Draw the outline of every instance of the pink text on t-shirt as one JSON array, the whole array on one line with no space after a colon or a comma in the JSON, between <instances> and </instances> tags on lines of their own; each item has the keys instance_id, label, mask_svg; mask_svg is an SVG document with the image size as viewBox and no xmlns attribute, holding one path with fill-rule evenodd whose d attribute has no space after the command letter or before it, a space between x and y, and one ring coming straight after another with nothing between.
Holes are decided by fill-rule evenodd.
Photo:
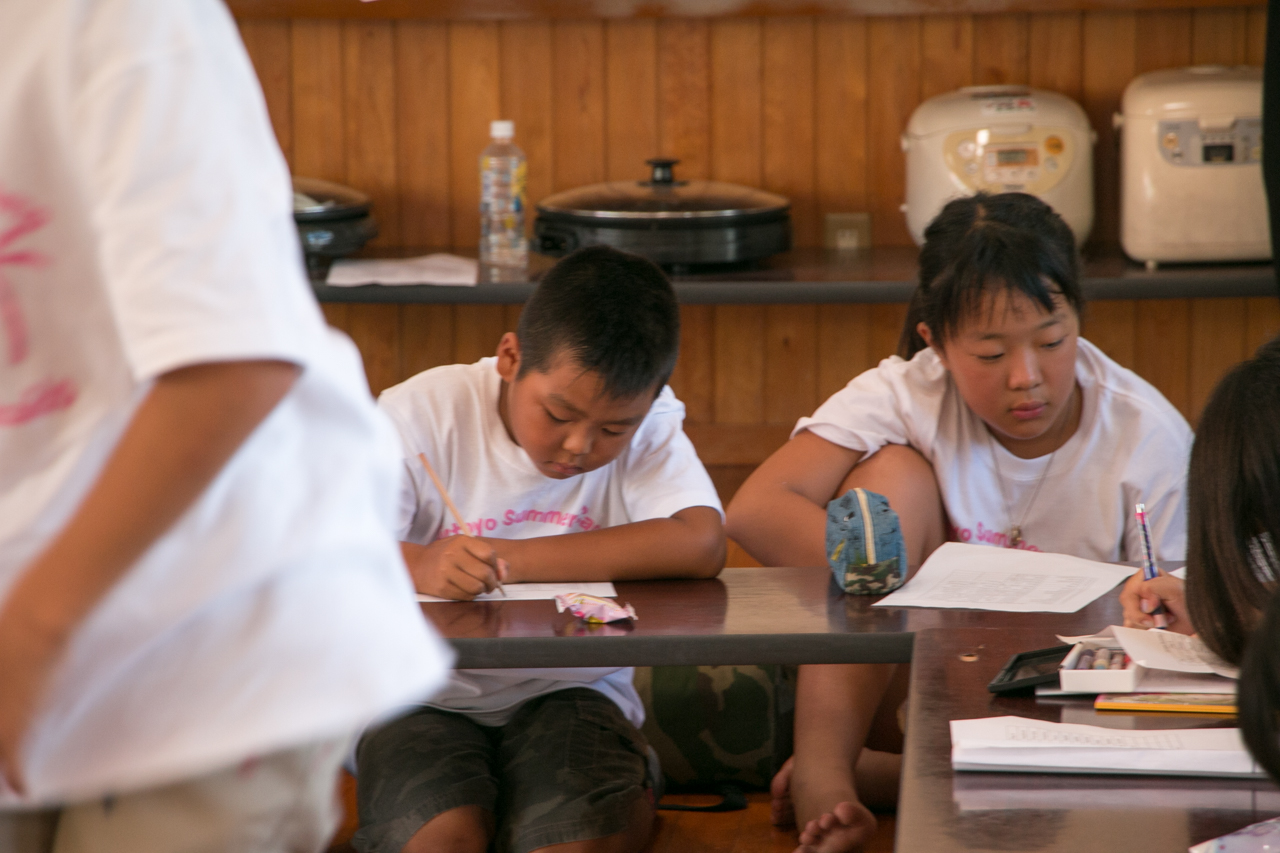
<instances>
[{"instance_id":1,"label":"pink text on t-shirt","mask_svg":"<svg viewBox=\"0 0 1280 853\"><path fill-rule=\"evenodd\" d=\"M1023 540L1016 545L1010 545L1007 532L984 526L982 522L978 522L975 530L951 525L950 536L952 541L967 543L987 544L999 547L1012 547L1023 550L1040 551L1041 549Z\"/></svg>"}]
</instances>

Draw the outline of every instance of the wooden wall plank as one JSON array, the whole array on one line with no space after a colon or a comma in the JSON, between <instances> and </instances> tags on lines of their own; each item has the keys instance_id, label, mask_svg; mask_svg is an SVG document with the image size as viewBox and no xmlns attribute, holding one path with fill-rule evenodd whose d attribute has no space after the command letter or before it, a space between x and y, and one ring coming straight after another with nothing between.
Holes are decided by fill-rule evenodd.
<instances>
[{"instance_id":1,"label":"wooden wall plank","mask_svg":"<svg viewBox=\"0 0 1280 853\"><path fill-rule=\"evenodd\" d=\"M815 95L816 172L818 177L817 201L820 217L828 213L863 211L867 209L867 48L866 21L862 19L840 18L824 22L817 29L815 52L818 70Z\"/></svg>"},{"instance_id":2,"label":"wooden wall plank","mask_svg":"<svg viewBox=\"0 0 1280 853\"><path fill-rule=\"evenodd\" d=\"M400 214L397 161L396 114L396 77L393 22L344 22L342 42L343 50L344 146L347 157L345 183L357 187L370 196L380 233L371 244L376 246L401 245Z\"/></svg>"},{"instance_id":3,"label":"wooden wall plank","mask_svg":"<svg viewBox=\"0 0 1280 853\"><path fill-rule=\"evenodd\" d=\"M922 100L952 91L965 86L973 85L975 60L974 53L974 17L966 15L940 15L923 18L921 26L921 68L920 75Z\"/></svg>"},{"instance_id":4,"label":"wooden wall plank","mask_svg":"<svg viewBox=\"0 0 1280 853\"><path fill-rule=\"evenodd\" d=\"M790 198L793 241L797 246L820 246L822 242L821 226L818 221L816 200L814 100L815 88L815 41L813 18L775 18L764 22L764 56L763 159L765 188Z\"/></svg>"},{"instance_id":5,"label":"wooden wall plank","mask_svg":"<svg viewBox=\"0 0 1280 853\"><path fill-rule=\"evenodd\" d=\"M258 77L271 121L278 143L288 162L292 163L292 141L293 140L291 22L282 20L239 21L240 34Z\"/></svg>"},{"instance_id":6,"label":"wooden wall plank","mask_svg":"<svg viewBox=\"0 0 1280 853\"><path fill-rule=\"evenodd\" d=\"M818 313L817 348L817 399L820 404L847 384L851 379L876 365L869 351L871 313L868 306L857 304L823 305Z\"/></svg>"},{"instance_id":7,"label":"wooden wall plank","mask_svg":"<svg viewBox=\"0 0 1280 853\"><path fill-rule=\"evenodd\" d=\"M476 248L479 240L479 155L489 143L489 123L501 117L499 32L497 23L454 23L449 26L449 48L450 206L451 234L455 247Z\"/></svg>"},{"instance_id":8,"label":"wooden wall plank","mask_svg":"<svg viewBox=\"0 0 1280 853\"><path fill-rule=\"evenodd\" d=\"M1091 12L1084 15L1084 44L1082 104L1098 137L1095 146L1095 217L1090 243L1113 248L1119 244L1118 169L1116 139L1111 117L1117 111L1124 88L1135 74L1136 34L1136 21L1134 13L1116 12Z\"/></svg>"},{"instance_id":9,"label":"wooden wall plank","mask_svg":"<svg viewBox=\"0 0 1280 853\"><path fill-rule=\"evenodd\" d=\"M455 350L454 337L454 307L450 305L403 305L400 316L401 362L401 381L430 368L454 363Z\"/></svg>"},{"instance_id":10,"label":"wooden wall plank","mask_svg":"<svg viewBox=\"0 0 1280 853\"><path fill-rule=\"evenodd\" d=\"M765 135L762 124L764 55L762 23L754 19L726 19L712 22L710 26L710 175L713 179L757 186L764 184L763 149Z\"/></svg>"},{"instance_id":11,"label":"wooden wall plank","mask_svg":"<svg viewBox=\"0 0 1280 853\"><path fill-rule=\"evenodd\" d=\"M1136 314L1133 369L1150 382L1186 417L1190 411L1190 368L1189 361L1191 300L1179 299L1163 299L1143 301Z\"/></svg>"},{"instance_id":12,"label":"wooden wall plank","mask_svg":"<svg viewBox=\"0 0 1280 853\"><path fill-rule=\"evenodd\" d=\"M498 343L507 328L507 319L503 305L457 305L454 311L454 350L453 359L455 363L472 363L482 358L495 354Z\"/></svg>"},{"instance_id":13,"label":"wooden wall plank","mask_svg":"<svg viewBox=\"0 0 1280 853\"><path fill-rule=\"evenodd\" d=\"M974 59L973 80L979 85L1015 83L1027 83L1029 75L1029 27L1027 14L974 15Z\"/></svg>"},{"instance_id":14,"label":"wooden wall plank","mask_svg":"<svg viewBox=\"0 0 1280 853\"><path fill-rule=\"evenodd\" d=\"M1248 9L1246 27L1246 64L1261 66L1265 63L1266 41L1266 24L1267 8L1262 8Z\"/></svg>"},{"instance_id":15,"label":"wooden wall plank","mask_svg":"<svg viewBox=\"0 0 1280 853\"><path fill-rule=\"evenodd\" d=\"M1245 357L1252 357L1257 349L1280 334L1280 301L1273 297L1257 297L1246 300L1247 312L1247 323L1245 339Z\"/></svg>"},{"instance_id":16,"label":"wooden wall plank","mask_svg":"<svg viewBox=\"0 0 1280 853\"><path fill-rule=\"evenodd\" d=\"M658 75L658 140L661 156L680 159L681 163L677 168L676 176L688 179L710 177L710 24L704 20L663 20L657 25Z\"/></svg>"},{"instance_id":17,"label":"wooden wall plank","mask_svg":"<svg viewBox=\"0 0 1280 853\"><path fill-rule=\"evenodd\" d=\"M764 389L763 412L765 423L792 424L800 417L810 414L818 405L817 372L818 308L814 305L771 305L766 307L764 337L761 343L764 350Z\"/></svg>"},{"instance_id":18,"label":"wooden wall plank","mask_svg":"<svg viewBox=\"0 0 1280 853\"><path fill-rule=\"evenodd\" d=\"M1191 64L1192 29L1192 15L1190 10L1160 10L1138 13L1136 20L1136 52L1135 71L1139 74L1161 69L1187 66Z\"/></svg>"},{"instance_id":19,"label":"wooden wall plank","mask_svg":"<svg viewBox=\"0 0 1280 853\"><path fill-rule=\"evenodd\" d=\"M710 305L683 305L681 309L681 334L680 355L670 383L676 394L686 405L686 421L693 423L711 423L714 419L714 399L715 383L714 370L715 324L714 307Z\"/></svg>"},{"instance_id":20,"label":"wooden wall plank","mask_svg":"<svg viewBox=\"0 0 1280 853\"><path fill-rule=\"evenodd\" d=\"M1136 303L1132 300L1107 300L1090 302L1087 306L1082 327L1083 335L1119 364L1132 369L1135 363L1135 321Z\"/></svg>"},{"instance_id":21,"label":"wooden wall plank","mask_svg":"<svg viewBox=\"0 0 1280 853\"><path fill-rule=\"evenodd\" d=\"M605 172L604 27L599 21L558 21L553 26L553 128L554 166L552 189L557 191L603 181Z\"/></svg>"},{"instance_id":22,"label":"wooden wall plank","mask_svg":"<svg viewBox=\"0 0 1280 853\"><path fill-rule=\"evenodd\" d=\"M912 242L900 207L905 201L905 159L900 146L900 137L912 112L920 101L921 43L921 22L919 18L875 18L868 22L868 172L869 206L873 219L873 232L877 244L909 246Z\"/></svg>"},{"instance_id":23,"label":"wooden wall plank","mask_svg":"<svg viewBox=\"0 0 1280 853\"><path fill-rule=\"evenodd\" d=\"M342 25L336 22L299 20L292 23L291 39L293 142L293 167L295 174L341 182L347 178L343 128L344 127Z\"/></svg>"},{"instance_id":24,"label":"wooden wall plank","mask_svg":"<svg viewBox=\"0 0 1280 853\"><path fill-rule=\"evenodd\" d=\"M554 168L552 133L553 85L552 28L548 21L503 22L500 29L501 73L501 108L503 117L515 121L516 142L527 156L527 202L526 231L531 235L536 204L551 193Z\"/></svg>"},{"instance_id":25,"label":"wooden wall plank","mask_svg":"<svg viewBox=\"0 0 1280 853\"><path fill-rule=\"evenodd\" d=\"M452 245L449 124L440 118L449 115L449 45L447 25L433 22L403 21L396 24L395 38L397 167L400 203L400 234L403 246L444 247Z\"/></svg>"},{"instance_id":26,"label":"wooden wall plank","mask_svg":"<svg viewBox=\"0 0 1280 853\"><path fill-rule=\"evenodd\" d=\"M1081 99L1083 80L1083 15L1077 11L1031 15L1029 25L1029 83L1033 86L1059 92L1077 100Z\"/></svg>"},{"instance_id":27,"label":"wooden wall plank","mask_svg":"<svg viewBox=\"0 0 1280 853\"><path fill-rule=\"evenodd\" d=\"M345 329L360 350L371 392L375 397L384 389L399 382L402 376L400 360L401 348L399 312L400 306L392 304L357 304L349 305Z\"/></svg>"},{"instance_id":28,"label":"wooden wall plank","mask_svg":"<svg viewBox=\"0 0 1280 853\"><path fill-rule=\"evenodd\" d=\"M716 305L714 311L714 422L729 424L762 423L764 418L763 397L764 363L761 342L764 338L765 324L765 310L763 306L751 305Z\"/></svg>"},{"instance_id":29,"label":"wooden wall plank","mask_svg":"<svg viewBox=\"0 0 1280 853\"><path fill-rule=\"evenodd\" d=\"M1247 356L1244 332L1247 328L1246 299L1197 299L1191 314L1190 355L1190 410L1186 415L1194 428L1205 402L1221 377L1227 370Z\"/></svg>"},{"instance_id":30,"label":"wooden wall plank","mask_svg":"<svg viewBox=\"0 0 1280 853\"><path fill-rule=\"evenodd\" d=\"M657 24L651 20L629 21L609 21L605 27L606 53L606 174L609 180L636 180L646 175L645 160L660 156L658 136L657 51Z\"/></svg>"},{"instance_id":31,"label":"wooden wall plank","mask_svg":"<svg viewBox=\"0 0 1280 853\"><path fill-rule=\"evenodd\" d=\"M874 366L882 360L896 353L899 340L906 317L908 306L904 303L886 303L865 306L869 314L869 329L867 354L870 366Z\"/></svg>"},{"instance_id":32,"label":"wooden wall plank","mask_svg":"<svg viewBox=\"0 0 1280 853\"><path fill-rule=\"evenodd\" d=\"M1246 28L1248 20L1246 9L1197 9L1192 12L1192 62L1197 65L1208 64L1237 65L1246 62L1247 52Z\"/></svg>"}]
</instances>

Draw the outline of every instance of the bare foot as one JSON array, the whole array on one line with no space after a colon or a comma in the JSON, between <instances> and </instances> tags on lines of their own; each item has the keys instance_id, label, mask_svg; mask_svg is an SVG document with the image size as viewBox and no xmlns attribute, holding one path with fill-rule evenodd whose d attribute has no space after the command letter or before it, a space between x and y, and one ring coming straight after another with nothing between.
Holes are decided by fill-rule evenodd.
<instances>
[{"instance_id":1,"label":"bare foot","mask_svg":"<svg viewBox=\"0 0 1280 853\"><path fill-rule=\"evenodd\" d=\"M877 822L873 814L859 802L839 802L831 811L806 824L799 837L800 845L794 853L856 853L864 842L870 839L877 827Z\"/></svg>"},{"instance_id":2,"label":"bare foot","mask_svg":"<svg viewBox=\"0 0 1280 853\"><path fill-rule=\"evenodd\" d=\"M771 824L780 827L789 827L795 825L795 812L790 792L791 779L794 759L789 757L784 764L773 778L770 785L771 801Z\"/></svg>"}]
</instances>

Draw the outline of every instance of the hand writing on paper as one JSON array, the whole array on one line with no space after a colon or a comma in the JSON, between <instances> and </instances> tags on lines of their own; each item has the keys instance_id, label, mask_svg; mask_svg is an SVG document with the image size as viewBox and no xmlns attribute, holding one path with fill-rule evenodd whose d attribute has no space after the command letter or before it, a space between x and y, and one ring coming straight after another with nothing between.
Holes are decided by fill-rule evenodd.
<instances>
[{"instance_id":1,"label":"hand writing on paper","mask_svg":"<svg viewBox=\"0 0 1280 853\"><path fill-rule=\"evenodd\" d=\"M1132 628L1151 628L1155 626L1154 619L1149 614L1162 602L1167 613L1168 629L1183 634L1194 634L1195 630L1187 612L1183 581L1160 570L1160 576L1149 581L1143 579L1143 574L1141 569L1127 580L1119 596L1124 614L1124 626Z\"/></svg>"},{"instance_id":2,"label":"hand writing on paper","mask_svg":"<svg viewBox=\"0 0 1280 853\"><path fill-rule=\"evenodd\" d=\"M452 536L425 546L401 542L402 551L417 592L442 598L469 601L482 594L496 589L499 583L507 581L510 573L507 562L499 558L491 545L481 539L462 536Z\"/></svg>"}]
</instances>

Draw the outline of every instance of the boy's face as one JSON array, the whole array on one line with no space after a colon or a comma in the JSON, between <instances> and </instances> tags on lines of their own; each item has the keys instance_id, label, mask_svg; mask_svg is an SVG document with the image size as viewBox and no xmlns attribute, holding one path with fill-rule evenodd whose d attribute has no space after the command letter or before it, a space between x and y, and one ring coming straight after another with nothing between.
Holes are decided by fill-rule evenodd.
<instances>
[{"instance_id":1,"label":"boy's face","mask_svg":"<svg viewBox=\"0 0 1280 853\"><path fill-rule=\"evenodd\" d=\"M632 397L614 398L602 392L599 374L584 371L580 365L567 355L556 356L546 371L532 370L519 377L520 353L516 335L508 332L498 346L498 371L505 383L499 401L499 412L509 435L524 450L542 474L552 479L567 479L604 466L624 451L652 405L657 388Z\"/></svg>"}]
</instances>

